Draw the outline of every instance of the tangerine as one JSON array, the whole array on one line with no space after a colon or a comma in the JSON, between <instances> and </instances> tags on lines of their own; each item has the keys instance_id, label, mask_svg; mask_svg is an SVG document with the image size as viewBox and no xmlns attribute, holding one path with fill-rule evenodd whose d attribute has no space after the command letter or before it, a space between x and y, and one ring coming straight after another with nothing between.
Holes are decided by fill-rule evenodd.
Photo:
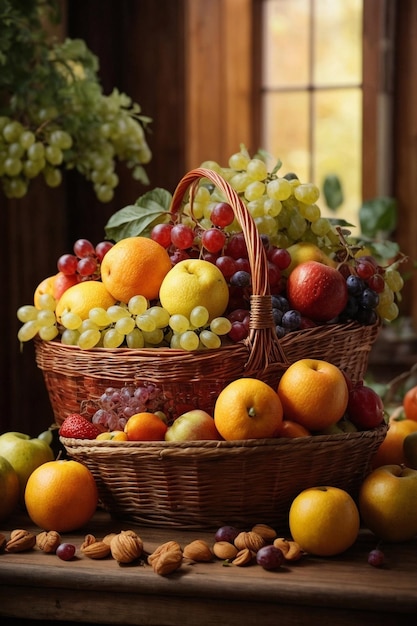
<instances>
[{"instance_id":1,"label":"tangerine","mask_svg":"<svg viewBox=\"0 0 417 626\"><path fill-rule=\"evenodd\" d=\"M98 491L93 475L86 466L76 460L54 460L43 464L33 471L28 480L25 491L25 502L28 515L35 524L45 530L54 530L58 532L69 532L83 527L91 518L97 508L98 500Z\"/></svg>"},{"instance_id":2,"label":"tangerine","mask_svg":"<svg viewBox=\"0 0 417 626\"><path fill-rule=\"evenodd\" d=\"M300 359L291 364L283 374L278 385L278 395L283 405L284 418L295 421L311 431L318 431L337 423L343 416L347 408L349 393L345 377L338 367L327 361L315 359Z\"/></svg>"},{"instance_id":3,"label":"tangerine","mask_svg":"<svg viewBox=\"0 0 417 626\"><path fill-rule=\"evenodd\" d=\"M106 288L102 282L94 280L88 280L76 284L66 289L56 304L56 308L55 312L58 321L60 321L63 314L70 312L76 314L83 320L87 319L91 309L98 307L106 309L116 303L116 301Z\"/></svg>"},{"instance_id":4,"label":"tangerine","mask_svg":"<svg viewBox=\"0 0 417 626\"><path fill-rule=\"evenodd\" d=\"M417 431L417 421L409 419L404 419L400 417L391 417L389 420L387 434L378 449L372 461L372 466L374 469L384 465L388 465L393 464L398 465L405 464L405 459L403 445L405 437L411 433Z\"/></svg>"},{"instance_id":5,"label":"tangerine","mask_svg":"<svg viewBox=\"0 0 417 626\"><path fill-rule=\"evenodd\" d=\"M127 303L134 295L142 295L149 300L157 299L162 281L172 266L169 254L160 244L147 237L138 236L123 239L117 242L105 255L101 264L101 280L107 289L115 299Z\"/></svg>"},{"instance_id":6,"label":"tangerine","mask_svg":"<svg viewBox=\"0 0 417 626\"><path fill-rule=\"evenodd\" d=\"M417 421L417 385L412 387L405 393L402 404L403 404L404 413L406 418Z\"/></svg>"},{"instance_id":7,"label":"tangerine","mask_svg":"<svg viewBox=\"0 0 417 626\"><path fill-rule=\"evenodd\" d=\"M220 393L216 401L214 409L214 419L217 430L225 440L237 440L267 438L276 437L284 416L281 402L275 390L263 381L252 378L242 378L229 383Z\"/></svg>"},{"instance_id":8,"label":"tangerine","mask_svg":"<svg viewBox=\"0 0 417 626\"><path fill-rule=\"evenodd\" d=\"M157 414L149 412L140 412L133 415L127 420L124 430L129 441L163 441L168 427L166 422Z\"/></svg>"}]
</instances>

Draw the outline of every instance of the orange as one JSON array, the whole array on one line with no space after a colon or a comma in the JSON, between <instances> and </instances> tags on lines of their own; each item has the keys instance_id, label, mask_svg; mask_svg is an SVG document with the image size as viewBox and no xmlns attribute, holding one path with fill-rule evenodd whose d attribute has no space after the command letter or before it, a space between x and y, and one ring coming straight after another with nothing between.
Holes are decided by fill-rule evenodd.
<instances>
[{"instance_id":1,"label":"orange","mask_svg":"<svg viewBox=\"0 0 417 626\"><path fill-rule=\"evenodd\" d=\"M101 278L103 283L115 299L127 303L134 295L142 295L149 300L157 299L162 281L172 266L168 252L161 245L149 238L139 236L126 238L117 242L105 255L101 264Z\"/></svg>"},{"instance_id":2,"label":"orange","mask_svg":"<svg viewBox=\"0 0 417 626\"><path fill-rule=\"evenodd\" d=\"M277 435L279 437L294 438L306 436L311 436L310 431L300 424L291 420L283 419Z\"/></svg>"},{"instance_id":3,"label":"orange","mask_svg":"<svg viewBox=\"0 0 417 626\"><path fill-rule=\"evenodd\" d=\"M345 490L330 486L317 486L305 490L296 496L291 505L289 513L289 524L290 532L293 538L305 552L319 556L331 556L339 554L351 547L357 538L360 526L360 516L357 506L351 496Z\"/></svg>"},{"instance_id":4,"label":"orange","mask_svg":"<svg viewBox=\"0 0 417 626\"><path fill-rule=\"evenodd\" d=\"M229 383L220 393L216 401L214 409L214 419L217 430L225 440L240 440L276 437L281 424L283 416L282 404L276 392L263 381L252 378L242 378Z\"/></svg>"},{"instance_id":5,"label":"orange","mask_svg":"<svg viewBox=\"0 0 417 626\"><path fill-rule=\"evenodd\" d=\"M337 423L345 413L348 401L348 388L345 377L338 367L326 361L315 359L300 359L290 365L283 374L279 383L277 391L283 407L284 419L295 421L311 431L318 431Z\"/></svg>"},{"instance_id":6,"label":"orange","mask_svg":"<svg viewBox=\"0 0 417 626\"><path fill-rule=\"evenodd\" d=\"M127 435L128 440L133 441L163 441L168 427L165 421L157 414L149 412L140 412L130 417L125 426L124 431Z\"/></svg>"},{"instance_id":7,"label":"orange","mask_svg":"<svg viewBox=\"0 0 417 626\"><path fill-rule=\"evenodd\" d=\"M113 305L116 301L106 288L102 282L94 280L89 280L78 283L66 289L58 301L56 307L56 316L59 322L64 314L70 312L79 315L82 320L88 319L89 312L92 308L99 307L106 309Z\"/></svg>"},{"instance_id":8,"label":"orange","mask_svg":"<svg viewBox=\"0 0 417 626\"><path fill-rule=\"evenodd\" d=\"M25 502L28 514L31 519L36 525L45 530L54 530L60 532L69 532L81 528L90 520L96 509L98 502L98 490L93 476L89 469L78 461L70 460L55 460L43 464L33 471L27 482L25 493Z\"/></svg>"},{"instance_id":9,"label":"orange","mask_svg":"<svg viewBox=\"0 0 417 626\"><path fill-rule=\"evenodd\" d=\"M400 465L405 463L403 444L405 437L411 433L417 431L417 421L414 420L391 417L388 423L388 430L385 438L378 449L372 461L372 467L376 468L383 465L396 464Z\"/></svg>"},{"instance_id":10,"label":"orange","mask_svg":"<svg viewBox=\"0 0 417 626\"><path fill-rule=\"evenodd\" d=\"M404 395L402 404L404 409L405 417L409 419L417 421L417 385L410 388Z\"/></svg>"}]
</instances>

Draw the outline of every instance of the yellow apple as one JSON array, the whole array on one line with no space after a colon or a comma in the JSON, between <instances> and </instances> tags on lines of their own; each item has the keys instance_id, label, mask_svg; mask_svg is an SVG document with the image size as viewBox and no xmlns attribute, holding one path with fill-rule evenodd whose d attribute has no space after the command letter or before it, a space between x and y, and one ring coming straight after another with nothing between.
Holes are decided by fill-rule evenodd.
<instances>
[{"instance_id":1,"label":"yellow apple","mask_svg":"<svg viewBox=\"0 0 417 626\"><path fill-rule=\"evenodd\" d=\"M365 479L361 487L359 495L359 508L363 524L373 532L379 539L390 542L399 542L408 541L417 534L417 470L394 464L381 466L371 472Z\"/></svg>"},{"instance_id":2,"label":"yellow apple","mask_svg":"<svg viewBox=\"0 0 417 626\"><path fill-rule=\"evenodd\" d=\"M287 249L291 256L291 262L288 268L282 272L287 277L295 267L301 263L308 261L316 261L332 267L336 267L336 263L323 251L315 244L308 242L299 242L288 247Z\"/></svg>"},{"instance_id":3,"label":"yellow apple","mask_svg":"<svg viewBox=\"0 0 417 626\"><path fill-rule=\"evenodd\" d=\"M352 546L358 536L360 525L360 519L358 509L353 499L347 491L333 486L319 486L306 489L296 496L291 505L289 513L289 526L291 535L304 551L319 556L332 556L342 553Z\"/></svg>"},{"instance_id":4,"label":"yellow apple","mask_svg":"<svg viewBox=\"0 0 417 626\"><path fill-rule=\"evenodd\" d=\"M229 291L227 283L222 273L216 265L207 261L199 259L186 259L176 264L166 275L161 285L159 295L161 306L167 310L171 315L182 314L188 319L192 310L197 306L205 306L209 313L209 320L222 315L226 309L229 299Z\"/></svg>"}]
</instances>

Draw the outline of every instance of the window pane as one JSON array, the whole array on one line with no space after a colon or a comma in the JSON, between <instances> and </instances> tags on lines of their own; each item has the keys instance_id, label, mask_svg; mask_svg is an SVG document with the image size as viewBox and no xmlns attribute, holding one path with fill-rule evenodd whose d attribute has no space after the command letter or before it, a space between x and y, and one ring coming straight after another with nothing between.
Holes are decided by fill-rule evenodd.
<instances>
[{"instance_id":1,"label":"window pane","mask_svg":"<svg viewBox=\"0 0 417 626\"><path fill-rule=\"evenodd\" d=\"M295 172L304 182L309 180L308 172L310 167L309 132L309 117L308 112L309 100L307 92L296 92L294 93L267 93L263 100L263 116L265 132L262 147L266 150L276 159L281 159L283 166L279 173L284 174L291 171Z\"/></svg>"},{"instance_id":2,"label":"window pane","mask_svg":"<svg viewBox=\"0 0 417 626\"><path fill-rule=\"evenodd\" d=\"M265 0L263 4L263 83L267 88L284 87L308 84L309 80L309 12L310 0Z\"/></svg>"},{"instance_id":3,"label":"window pane","mask_svg":"<svg viewBox=\"0 0 417 626\"><path fill-rule=\"evenodd\" d=\"M359 85L362 81L362 0L314 0L314 61L313 82L317 85L330 85L354 83Z\"/></svg>"},{"instance_id":4,"label":"window pane","mask_svg":"<svg viewBox=\"0 0 417 626\"><path fill-rule=\"evenodd\" d=\"M357 226L358 211L361 201L361 171L362 167L361 150L362 122L362 94L360 89L339 90L316 92L315 101L315 134L314 143L315 149L314 170L313 179L321 188L326 175L335 174L340 178L343 188L345 201L338 211L338 215ZM323 197L320 204L323 214L332 215L325 206Z\"/></svg>"}]
</instances>

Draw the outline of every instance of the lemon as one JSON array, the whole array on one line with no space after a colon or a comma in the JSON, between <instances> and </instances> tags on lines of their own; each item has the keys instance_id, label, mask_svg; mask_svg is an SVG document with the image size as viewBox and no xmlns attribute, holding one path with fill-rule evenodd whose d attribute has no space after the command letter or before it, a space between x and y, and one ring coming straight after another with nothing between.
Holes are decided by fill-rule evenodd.
<instances>
[{"instance_id":1,"label":"lemon","mask_svg":"<svg viewBox=\"0 0 417 626\"><path fill-rule=\"evenodd\" d=\"M108 291L102 282L91 280L78 283L67 289L62 295L58 301L56 307L56 317L60 323L63 314L68 313L72 313L77 315L83 320L88 318L89 311L95 307L99 307L106 309L117 302L114 298Z\"/></svg>"},{"instance_id":2,"label":"lemon","mask_svg":"<svg viewBox=\"0 0 417 626\"><path fill-rule=\"evenodd\" d=\"M166 275L161 284L159 295L161 306L168 311L170 315L179 314L189 319L192 310L199 305L206 308L209 314L209 321L223 314L226 309L229 298L229 289L223 274L215 265L207 261L198 259L186 259L176 264Z\"/></svg>"}]
</instances>

